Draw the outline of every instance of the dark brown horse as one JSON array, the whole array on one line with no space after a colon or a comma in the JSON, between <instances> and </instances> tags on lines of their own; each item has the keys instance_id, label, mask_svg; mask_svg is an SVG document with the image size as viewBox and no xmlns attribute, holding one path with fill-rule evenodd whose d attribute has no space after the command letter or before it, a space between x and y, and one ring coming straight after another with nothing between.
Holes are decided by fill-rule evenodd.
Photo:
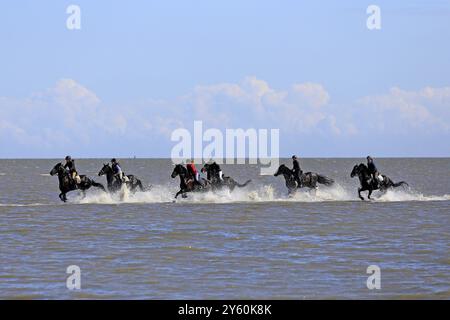
<instances>
[{"instance_id":1,"label":"dark brown horse","mask_svg":"<svg viewBox=\"0 0 450 320\"><path fill-rule=\"evenodd\" d=\"M299 188L304 187L308 187L311 189L317 189L317 184L323 184L329 186L333 184L334 180L323 175L311 172L308 172L300 175L300 179L303 185L299 186L294 177L293 171L283 164L282 163L274 175L274 176L283 175L285 179L289 194L293 194Z\"/></svg>"},{"instance_id":2,"label":"dark brown horse","mask_svg":"<svg viewBox=\"0 0 450 320\"><path fill-rule=\"evenodd\" d=\"M108 191L113 192L120 191L123 183L131 190L129 191L135 192L139 188L140 191L145 191L144 187L140 179L133 175L126 175L128 181L124 182L115 175L110 165L105 163L102 168L98 174L99 176L106 175Z\"/></svg>"},{"instance_id":3,"label":"dark brown horse","mask_svg":"<svg viewBox=\"0 0 450 320\"><path fill-rule=\"evenodd\" d=\"M237 187L242 188L248 185L252 181L248 179L245 183L241 184L236 181L232 178L227 176L223 176L220 180L218 169L217 170L218 166L215 162L211 164L205 164L202 169L202 172L207 172L207 180L211 182L213 189L217 189L228 188L231 192Z\"/></svg>"},{"instance_id":4,"label":"dark brown horse","mask_svg":"<svg viewBox=\"0 0 450 320\"><path fill-rule=\"evenodd\" d=\"M211 190L212 186L210 182L204 179L200 180L201 185L197 184L184 166L180 164L176 164L174 169L171 175L172 178L176 178L178 175L180 179L180 190L176 193L175 198L176 198L181 194L183 198L187 197L186 193L191 192L203 192Z\"/></svg>"},{"instance_id":5,"label":"dark brown horse","mask_svg":"<svg viewBox=\"0 0 450 320\"><path fill-rule=\"evenodd\" d=\"M98 183L84 175L80 175L80 182L77 186L74 180L70 178L70 174L64 167L61 163L57 163L50 172L50 175L54 176L54 175L58 174L59 184L59 188L61 192L59 195L60 200L66 203L67 199L66 194L71 191L76 190L81 190L84 195L86 190L92 187L96 187L104 191L106 190L102 184Z\"/></svg>"},{"instance_id":6,"label":"dark brown horse","mask_svg":"<svg viewBox=\"0 0 450 320\"><path fill-rule=\"evenodd\" d=\"M358 190L358 195L361 200L365 200L361 194L362 191L368 191L368 199L371 199L371 195L374 190L379 190L383 192L390 188L396 188L404 185L409 186L406 182L402 181L395 183L388 177L382 174L383 181L380 183L369 174L368 167L364 163L358 164L360 165L355 165L350 175L352 178L357 175L360 181L361 186Z\"/></svg>"}]
</instances>

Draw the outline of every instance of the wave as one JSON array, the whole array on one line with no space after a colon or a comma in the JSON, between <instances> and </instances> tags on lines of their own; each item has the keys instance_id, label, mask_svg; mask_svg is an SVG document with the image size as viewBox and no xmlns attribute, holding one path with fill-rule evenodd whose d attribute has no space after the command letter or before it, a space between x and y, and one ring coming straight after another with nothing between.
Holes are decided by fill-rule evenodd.
<instances>
[{"instance_id":1,"label":"wave","mask_svg":"<svg viewBox=\"0 0 450 320\"><path fill-rule=\"evenodd\" d=\"M375 201L386 202L395 202L418 201L443 201L450 200L450 194L446 194L441 196L427 195L411 190L405 191L407 190L400 190L389 190L385 193L375 199Z\"/></svg>"},{"instance_id":2,"label":"wave","mask_svg":"<svg viewBox=\"0 0 450 320\"><path fill-rule=\"evenodd\" d=\"M27 207L42 206L46 206L53 205L55 204L47 203L31 203L27 204L9 203L0 203L0 207Z\"/></svg>"},{"instance_id":3,"label":"wave","mask_svg":"<svg viewBox=\"0 0 450 320\"><path fill-rule=\"evenodd\" d=\"M175 201L174 196L177 190L170 186L154 186L150 191L131 193L125 188L121 191L115 194L111 194L98 191L87 193L85 197L78 196L70 201L79 204L110 204L133 203L237 203L290 202L329 202L360 201L355 190L348 190L338 184L332 187L323 187L316 190L303 189L292 196L288 196L287 192L283 193L277 192L272 185L265 185L255 188L237 188L232 192L226 189L213 192L193 193L188 193L186 198L179 197ZM372 198L373 202L440 201L446 201L450 200L450 195L435 196L433 195L427 195L411 190L400 190L390 190L383 194L375 192Z\"/></svg>"}]
</instances>

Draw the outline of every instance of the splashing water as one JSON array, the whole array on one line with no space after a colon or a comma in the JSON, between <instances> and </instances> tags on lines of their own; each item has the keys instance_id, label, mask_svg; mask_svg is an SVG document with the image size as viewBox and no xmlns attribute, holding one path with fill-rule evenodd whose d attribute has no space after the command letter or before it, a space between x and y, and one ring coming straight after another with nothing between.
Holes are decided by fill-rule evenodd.
<instances>
[{"instance_id":1,"label":"splashing water","mask_svg":"<svg viewBox=\"0 0 450 320\"><path fill-rule=\"evenodd\" d=\"M356 194L355 190L348 190L338 184L332 187L323 187L316 190L302 189L292 196L288 196L287 193L281 193L276 191L272 185L265 185L254 188L236 188L232 193L227 189L220 190L212 192L187 193L187 198L182 198L174 199L175 190L171 187L162 185L156 185L150 191L131 193L128 189L124 188L119 192L112 194L99 191L88 192L84 198L80 195L75 197L72 201L81 204L109 204L132 203L209 203L272 202L307 202L360 201ZM398 190L388 190L385 194L376 194L372 197L372 201L379 202L424 201L443 201L450 200L450 195L435 196L433 195L424 195L418 192L411 190Z\"/></svg>"},{"instance_id":2,"label":"splashing water","mask_svg":"<svg viewBox=\"0 0 450 320\"><path fill-rule=\"evenodd\" d=\"M375 199L377 200L375 201L390 202L413 201L441 201L450 200L450 195L434 196L433 195L427 196L413 190L389 190L384 194Z\"/></svg>"}]
</instances>

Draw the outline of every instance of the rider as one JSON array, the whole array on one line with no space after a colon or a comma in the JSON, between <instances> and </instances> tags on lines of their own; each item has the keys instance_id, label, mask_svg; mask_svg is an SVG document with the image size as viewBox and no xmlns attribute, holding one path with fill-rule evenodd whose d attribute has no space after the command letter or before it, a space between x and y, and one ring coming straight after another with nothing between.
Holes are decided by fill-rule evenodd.
<instances>
[{"instance_id":1,"label":"rider","mask_svg":"<svg viewBox=\"0 0 450 320\"><path fill-rule=\"evenodd\" d=\"M111 158L111 164L114 175L122 182L125 182L125 176L121 168L119 163L118 162L114 157L112 160Z\"/></svg>"},{"instance_id":2,"label":"rider","mask_svg":"<svg viewBox=\"0 0 450 320\"><path fill-rule=\"evenodd\" d=\"M219 165L215 162L214 162L209 165L209 170L212 174L213 178L217 179L221 182L225 181L224 180L223 177L223 173Z\"/></svg>"},{"instance_id":3,"label":"rider","mask_svg":"<svg viewBox=\"0 0 450 320\"><path fill-rule=\"evenodd\" d=\"M193 158L186 166L188 171L194 179L194 183L203 187L203 185L199 180L199 173L195 165L195 162Z\"/></svg>"},{"instance_id":4,"label":"rider","mask_svg":"<svg viewBox=\"0 0 450 320\"><path fill-rule=\"evenodd\" d=\"M368 171L371 176L374 180L375 181L379 181L377 182L381 183L383 182L383 178L381 174L379 172L371 156L367 156L367 161Z\"/></svg>"},{"instance_id":5,"label":"rider","mask_svg":"<svg viewBox=\"0 0 450 320\"><path fill-rule=\"evenodd\" d=\"M302 185L302 183L301 181L300 176L303 172L300 167L297 156L295 155L292 156L293 164L293 169L292 169L295 181L297 182L299 189Z\"/></svg>"},{"instance_id":6,"label":"rider","mask_svg":"<svg viewBox=\"0 0 450 320\"><path fill-rule=\"evenodd\" d=\"M70 157L69 155L65 157L65 159L64 168L68 170L70 179L71 179L75 186L76 187L78 187L78 185L81 181L80 177L79 176L75 167L75 160Z\"/></svg>"}]
</instances>

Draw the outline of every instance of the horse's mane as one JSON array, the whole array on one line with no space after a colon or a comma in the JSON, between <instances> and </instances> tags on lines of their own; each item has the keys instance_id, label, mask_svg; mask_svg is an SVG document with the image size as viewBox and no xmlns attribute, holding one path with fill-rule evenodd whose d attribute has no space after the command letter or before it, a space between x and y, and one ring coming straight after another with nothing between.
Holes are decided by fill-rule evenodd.
<instances>
[{"instance_id":1,"label":"horse's mane","mask_svg":"<svg viewBox=\"0 0 450 320\"><path fill-rule=\"evenodd\" d=\"M281 164L278 169L279 170L287 171L288 172L292 174L292 170L284 164Z\"/></svg>"},{"instance_id":2,"label":"horse's mane","mask_svg":"<svg viewBox=\"0 0 450 320\"><path fill-rule=\"evenodd\" d=\"M361 163L357 166L361 168L362 167L366 170L368 170L368 168L366 164L362 163Z\"/></svg>"}]
</instances>

